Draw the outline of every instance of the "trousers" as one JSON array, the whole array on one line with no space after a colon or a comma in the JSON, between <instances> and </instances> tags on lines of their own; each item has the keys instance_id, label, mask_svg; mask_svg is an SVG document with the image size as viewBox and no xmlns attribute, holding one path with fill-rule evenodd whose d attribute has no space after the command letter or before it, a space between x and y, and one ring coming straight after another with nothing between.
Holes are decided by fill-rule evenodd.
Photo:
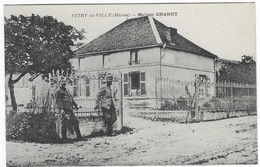
<instances>
[{"instance_id":1,"label":"trousers","mask_svg":"<svg viewBox=\"0 0 260 167\"><path fill-rule=\"evenodd\" d=\"M62 117L61 124L61 128L62 138L65 139L67 138L67 132L68 128L70 131L73 127L76 133L77 137L78 138L82 137L81 134L79 127L79 122L75 115L74 115L73 111L69 110L64 110L64 112L69 116L67 117L66 118L65 113Z\"/></svg>"},{"instance_id":2,"label":"trousers","mask_svg":"<svg viewBox=\"0 0 260 167\"><path fill-rule=\"evenodd\" d=\"M107 127L106 133L108 134L106 135L112 135L113 131L113 123L116 122L117 119L115 109L113 102L112 105L110 107L110 109L109 109L102 107L103 119Z\"/></svg>"}]
</instances>

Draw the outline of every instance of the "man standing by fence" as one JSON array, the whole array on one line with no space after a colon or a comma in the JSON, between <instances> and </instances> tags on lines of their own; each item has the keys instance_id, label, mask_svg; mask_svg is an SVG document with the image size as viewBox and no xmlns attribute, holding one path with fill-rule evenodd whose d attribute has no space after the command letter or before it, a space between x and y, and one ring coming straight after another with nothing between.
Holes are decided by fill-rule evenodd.
<instances>
[{"instance_id":1,"label":"man standing by fence","mask_svg":"<svg viewBox=\"0 0 260 167\"><path fill-rule=\"evenodd\" d=\"M56 99L56 102L58 106L59 110L63 110L65 112L63 113L62 114L61 128L62 138L63 140L67 140L67 131L69 124L71 124L75 131L78 139L82 138L79 127L79 122L73 112L73 107L74 105L76 109L78 109L77 104L76 104L68 90L66 88L66 79L64 78L60 80L60 88L56 91L55 95Z\"/></svg>"},{"instance_id":2,"label":"man standing by fence","mask_svg":"<svg viewBox=\"0 0 260 167\"><path fill-rule=\"evenodd\" d=\"M106 80L106 84L103 85L100 89L97 95L96 105L95 110L101 107L101 108L103 115L103 119L107 127L107 129L106 133L108 136L112 136L113 132L113 124L117 119L116 115L115 108L112 96L111 88L113 77L114 76L107 76Z\"/></svg>"}]
</instances>

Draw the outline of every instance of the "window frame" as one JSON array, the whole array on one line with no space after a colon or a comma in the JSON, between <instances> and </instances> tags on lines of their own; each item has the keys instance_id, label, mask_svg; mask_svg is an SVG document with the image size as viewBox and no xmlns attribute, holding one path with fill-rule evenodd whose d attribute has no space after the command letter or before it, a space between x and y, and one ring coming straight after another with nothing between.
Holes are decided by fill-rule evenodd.
<instances>
[{"instance_id":1,"label":"window frame","mask_svg":"<svg viewBox=\"0 0 260 167\"><path fill-rule=\"evenodd\" d=\"M137 58L139 57L138 54L138 50L131 50L130 53L130 58L129 65L140 64L140 60Z\"/></svg>"},{"instance_id":2,"label":"window frame","mask_svg":"<svg viewBox=\"0 0 260 167\"><path fill-rule=\"evenodd\" d=\"M124 96L129 96L129 73L125 73L124 75L123 82ZM127 92L125 91L127 88ZM126 81L125 79L126 77Z\"/></svg>"},{"instance_id":3,"label":"window frame","mask_svg":"<svg viewBox=\"0 0 260 167\"><path fill-rule=\"evenodd\" d=\"M73 97L78 97L79 95L79 87L78 86L79 78L74 78L72 83L73 91Z\"/></svg>"},{"instance_id":4,"label":"window frame","mask_svg":"<svg viewBox=\"0 0 260 167\"><path fill-rule=\"evenodd\" d=\"M146 83L146 71L140 71L140 96L146 96L147 94L147 89L146 86L147 88ZM142 84L146 85L145 86L144 89L144 93L142 93ZM142 80L142 74L144 74L144 80Z\"/></svg>"},{"instance_id":5,"label":"window frame","mask_svg":"<svg viewBox=\"0 0 260 167\"><path fill-rule=\"evenodd\" d=\"M85 95L86 97L90 97L90 93L91 95L90 90L90 78L85 78ZM88 81L88 82L87 83L87 81ZM88 91L87 92L87 90L88 90Z\"/></svg>"}]
</instances>

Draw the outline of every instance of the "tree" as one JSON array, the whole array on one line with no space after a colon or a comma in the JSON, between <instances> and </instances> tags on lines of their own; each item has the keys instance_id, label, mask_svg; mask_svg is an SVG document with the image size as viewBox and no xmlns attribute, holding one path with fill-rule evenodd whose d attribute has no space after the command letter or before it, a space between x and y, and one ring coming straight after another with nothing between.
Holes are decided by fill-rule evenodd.
<instances>
[{"instance_id":1,"label":"tree","mask_svg":"<svg viewBox=\"0 0 260 167\"><path fill-rule=\"evenodd\" d=\"M235 63L231 61L226 60L221 62L222 63L221 67L218 72L216 77L218 81L227 81L241 83L251 83L255 84L256 82L256 63L252 58L251 56L245 56L245 55L241 57L241 62L237 62Z\"/></svg>"},{"instance_id":2,"label":"tree","mask_svg":"<svg viewBox=\"0 0 260 167\"><path fill-rule=\"evenodd\" d=\"M242 62L245 63L255 63L255 61L254 61L252 56L247 55L243 55L241 58Z\"/></svg>"},{"instance_id":3,"label":"tree","mask_svg":"<svg viewBox=\"0 0 260 167\"><path fill-rule=\"evenodd\" d=\"M33 15L26 17L22 15L18 16L13 15L9 18L5 18L5 23L4 27L5 31L5 68L6 75L9 75L8 86L10 90L11 102L13 107L13 111L17 112L17 106L14 94L14 84L18 82L21 78L27 74L35 75L38 74L45 74L51 72L54 68L54 70L65 69L70 69L71 65L70 66L69 60L75 55L71 48L77 40L81 40L85 37L83 36L84 30L77 31L74 27L65 24L50 16L41 17L38 15L31 14ZM18 78L14 78L14 74L18 74Z\"/></svg>"}]
</instances>

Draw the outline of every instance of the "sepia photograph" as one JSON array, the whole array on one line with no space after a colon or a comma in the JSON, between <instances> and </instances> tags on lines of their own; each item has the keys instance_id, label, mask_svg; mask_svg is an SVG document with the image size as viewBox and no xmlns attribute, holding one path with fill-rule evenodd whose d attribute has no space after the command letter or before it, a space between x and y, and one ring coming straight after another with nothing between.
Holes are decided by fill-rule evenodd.
<instances>
[{"instance_id":1,"label":"sepia photograph","mask_svg":"<svg viewBox=\"0 0 260 167\"><path fill-rule=\"evenodd\" d=\"M111 4L3 4L4 26L5 106L5 128L6 166L157 166L190 165L257 165L258 161L256 59L256 7L254 2L236 3L181 3Z\"/></svg>"}]
</instances>

